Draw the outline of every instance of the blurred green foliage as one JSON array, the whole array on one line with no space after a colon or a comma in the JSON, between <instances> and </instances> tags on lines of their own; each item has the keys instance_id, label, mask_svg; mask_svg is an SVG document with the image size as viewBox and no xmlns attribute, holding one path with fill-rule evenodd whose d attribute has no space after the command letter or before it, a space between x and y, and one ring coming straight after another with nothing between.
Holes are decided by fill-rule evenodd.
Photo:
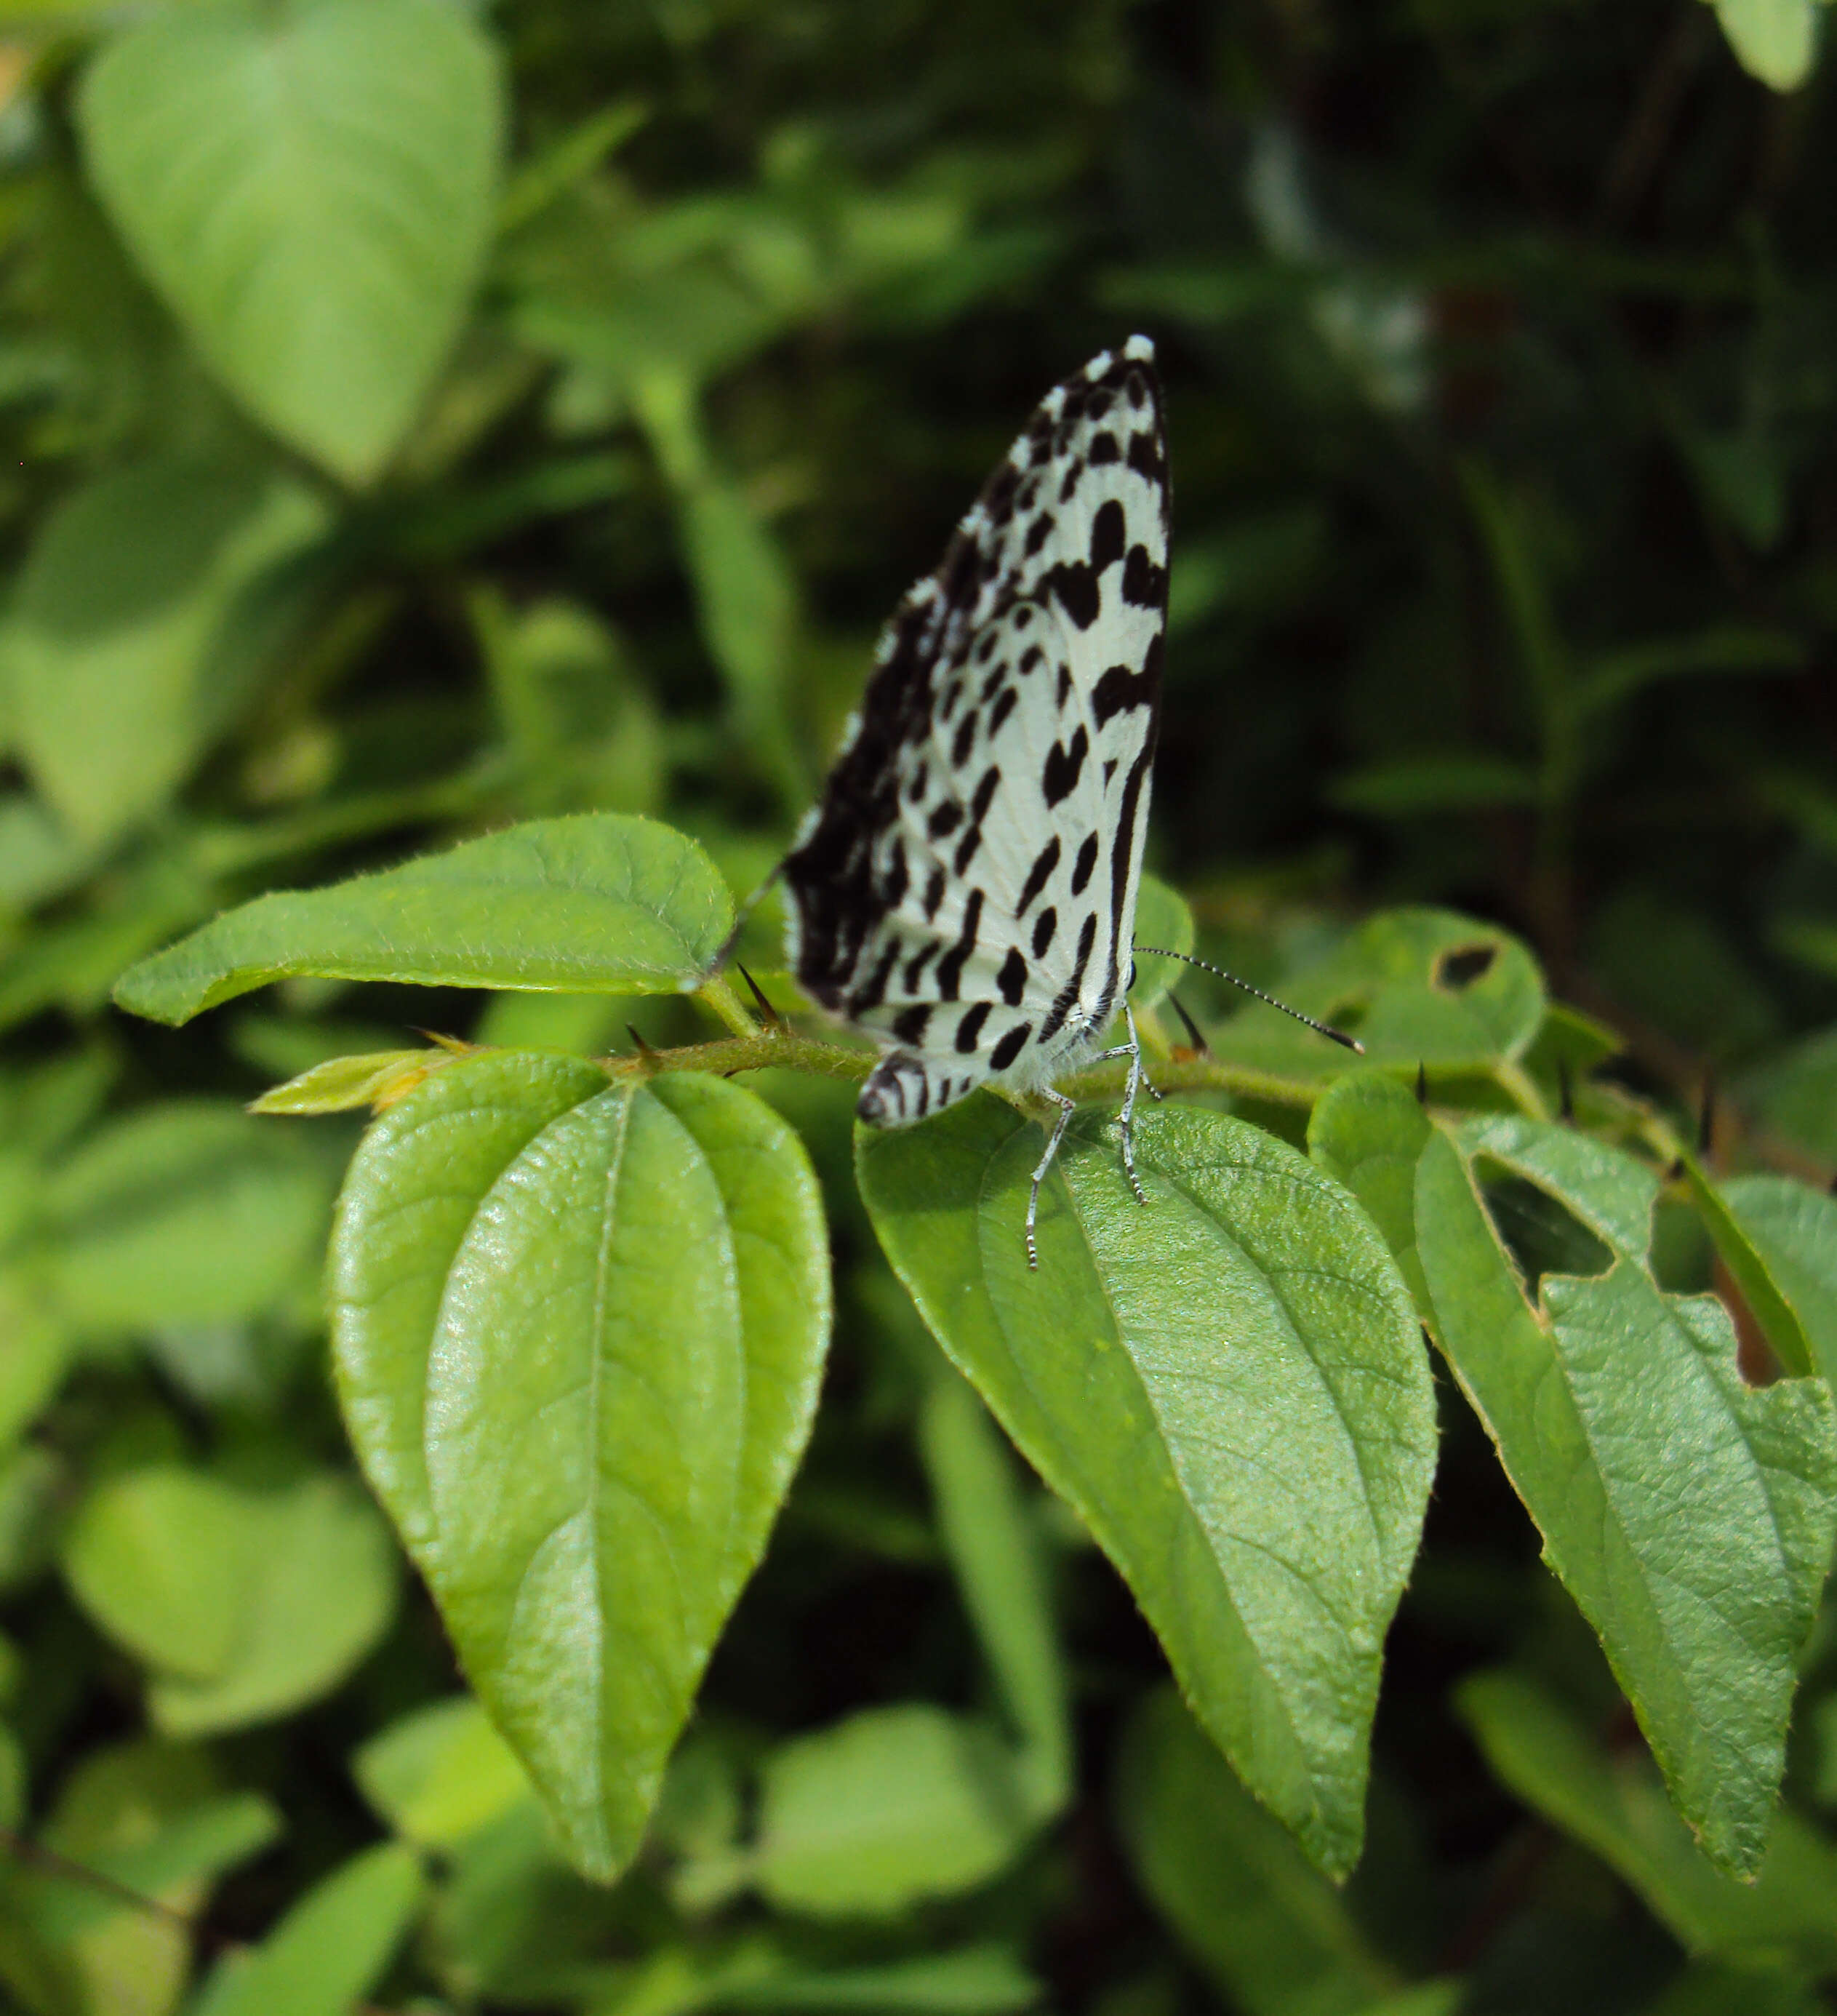
<instances>
[{"instance_id":1,"label":"blurred green foliage","mask_svg":"<svg viewBox=\"0 0 1837 2016\"><path fill-rule=\"evenodd\" d=\"M293 978L178 1034L108 1006L122 970L230 905L582 809L661 814L754 886L808 801L859 691L876 630L1031 405L1056 377L1137 327L1156 337L1176 486L1166 730L1157 774L1155 864L1194 902L1200 949L1299 1004L1387 956L1382 904L1443 905L1519 933L1424 1060L1457 1079L1486 1046L1515 1045L1554 1112L1619 1046L1608 1079L1731 1176L1720 1219L1667 1196L1629 1272L1653 1300L1778 1283L1809 1363L1837 1358L1831 1215L1837 1172L1837 156L1822 141L1817 0L0 0L0 1995L35 2016L439 2011L1811 2011L1836 1977L1837 1654L1828 1611L1800 1658L1786 1808L1752 1888L1693 1847L1489 1444L1451 1384L1426 1547L1392 1631L1377 1726L1369 1849L1335 1891L1250 1800L1163 1688L1163 1663L1117 1578L948 1373L876 1255L849 1169L844 1088L770 1078L825 1186L837 1336L808 1459L740 1602L634 1871L609 1891L566 1861L356 1477L326 1375L319 1258L355 1129L241 1111L276 1080L432 1028L487 1042L585 1053L696 1039L692 1005L612 994L498 995L430 962L434 990ZM1522 1185L1528 1136L1488 1136L1510 1262L1533 1276L1612 1231ZM1412 1206L1351 1149L1342 1173L1401 1251ZM1309 1039L1248 1023L1270 1070L1312 1071ZM1180 998L1211 1024L1226 1004L1200 979Z\"/></svg>"}]
</instances>

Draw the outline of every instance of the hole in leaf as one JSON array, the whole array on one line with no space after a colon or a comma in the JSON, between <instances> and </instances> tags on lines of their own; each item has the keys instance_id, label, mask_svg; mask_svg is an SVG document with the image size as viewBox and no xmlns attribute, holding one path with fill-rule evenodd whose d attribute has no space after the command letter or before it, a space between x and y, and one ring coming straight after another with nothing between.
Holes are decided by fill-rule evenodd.
<instances>
[{"instance_id":1,"label":"hole in leaf","mask_svg":"<svg viewBox=\"0 0 1837 2016\"><path fill-rule=\"evenodd\" d=\"M1614 1262L1612 1250L1561 1201L1516 1173L1482 1162L1477 1169L1483 1197L1500 1237L1511 1253L1533 1294L1545 1275L1555 1274L1587 1278L1605 1274Z\"/></svg>"},{"instance_id":2,"label":"hole in leaf","mask_svg":"<svg viewBox=\"0 0 1837 2016\"><path fill-rule=\"evenodd\" d=\"M1498 948L1493 944L1479 944L1448 949L1438 956L1433 984L1449 992L1463 992L1488 973L1497 956Z\"/></svg>"}]
</instances>

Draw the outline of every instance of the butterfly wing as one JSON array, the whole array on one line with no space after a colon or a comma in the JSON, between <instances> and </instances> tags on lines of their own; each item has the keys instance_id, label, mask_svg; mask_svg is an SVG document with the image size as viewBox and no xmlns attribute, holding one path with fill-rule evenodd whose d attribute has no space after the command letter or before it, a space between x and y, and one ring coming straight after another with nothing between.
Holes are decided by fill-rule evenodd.
<instances>
[{"instance_id":1,"label":"butterfly wing","mask_svg":"<svg viewBox=\"0 0 1837 2016\"><path fill-rule=\"evenodd\" d=\"M1035 1083L1099 1039L1129 979L1129 946L1156 733L1165 612L1168 495L1162 407L1151 344L1140 337L1098 358L1048 394L953 536L940 567L909 591L884 633L861 711L784 871L791 895L790 960L802 985L833 1012L900 1046L875 1079L899 1097L866 1118L914 1119L993 1076Z\"/></svg>"}]
</instances>

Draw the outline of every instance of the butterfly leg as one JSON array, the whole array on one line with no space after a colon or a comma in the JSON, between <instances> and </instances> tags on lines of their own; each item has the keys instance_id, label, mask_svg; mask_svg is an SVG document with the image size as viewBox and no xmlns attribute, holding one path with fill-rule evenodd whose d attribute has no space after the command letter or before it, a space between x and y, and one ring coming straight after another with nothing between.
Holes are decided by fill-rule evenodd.
<instances>
[{"instance_id":1,"label":"butterfly leg","mask_svg":"<svg viewBox=\"0 0 1837 2016\"><path fill-rule=\"evenodd\" d=\"M1037 1202L1040 1186L1055 1157L1072 1115L1075 1110L1075 1101L1051 1088L1043 1088L1043 1096L1056 1103L1061 1109L1041 1160L1033 1172L1025 1222L1025 1244L1029 1269L1038 1271L1036 1230Z\"/></svg>"},{"instance_id":2,"label":"butterfly leg","mask_svg":"<svg viewBox=\"0 0 1837 2016\"><path fill-rule=\"evenodd\" d=\"M1124 1013L1129 1042L1101 1053L1093 1063L1127 1057L1130 1065L1122 1105L1118 1117L1122 1154L1126 1174L1138 1202L1146 1204L1148 1201L1137 1176L1134 1162L1133 1136L1134 1106L1138 1092L1144 1085L1157 1100L1162 1096L1147 1079L1142 1065L1140 1042L1132 1011L1126 1000Z\"/></svg>"}]
</instances>

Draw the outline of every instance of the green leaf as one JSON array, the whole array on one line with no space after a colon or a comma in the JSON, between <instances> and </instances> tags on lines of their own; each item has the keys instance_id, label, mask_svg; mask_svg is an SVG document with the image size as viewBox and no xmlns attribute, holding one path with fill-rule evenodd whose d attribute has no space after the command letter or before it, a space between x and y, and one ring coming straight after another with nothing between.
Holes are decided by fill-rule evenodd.
<instances>
[{"instance_id":1,"label":"green leaf","mask_svg":"<svg viewBox=\"0 0 1837 2016\"><path fill-rule=\"evenodd\" d=\"M1820 23L1812 0L1713 0L1724 33L1739 62L1752 75L1778 92L1795 90L1807 79L1815 61Z\"/></svg>"},{"instance_id":2,"label":"green leaf","mask_svg":"<svg viewBox=\"0 0 1837 2016\"><path fill-rule=\"evenodd\" d=\"M169 459L113 471L70 493L47 517L27 560L3 636L19 747L45 797L79 842L92 849L146 820L185 780L247 685L237 651L246 639L234 618L273 569L322 537L330 519L322 503L297 482L268 473Z\"/></svg>"},{"instance_id":3,"label":"green leaf","mask_svg":"<svg viewBox=\"0 0 1837 2016\"><path fill-rule=\"evenodd\" d=\"M685 1075L607 1087L603 1074L563 1059L510 1055L468 1060L427 1082L371 1129L347 1179L332 1258L334 1344L352 1439L427 1575L472 1683L541 1791L572 1859L589 1874L611 1877L633 1852L715 1637L758 1557L808 1431L829 1327L829 1273L816 1184L794 1133L754 1096L720 1081Z\"/></svg>"},{"instance_id":4,"label":"green leaf","mask_svg":"<svg viewBox=\"0 0 1837 2016\"><path fill-rule=\"evenodd\" d=\"M1355 2016L1396 1985L1389 1969L1370 1949L1334 1887L1303 1859L1291 1839L1234 1777L1170 1688L1147 1695L1130 1720L1118 1757L1116 1791L1119 1828L1136 1877L1155 1907L1233 2007L1254 2016Z\"/></svg>"},{"instance_id":5,"label":"green leaf","mask_svg":"<svg viewBox=\"0 0 1837 2016\"><path fill-rule=\"evenodd\" d=\"M1432 1394L1407 1291L1378 1235L1351 1199L1284 1145L1241 1121L1201 1111L1167 1110L1138 1116L1136 1153L1147 1205L1131 1195L1107 1115L1075 1120L1041 1197L1039 1272L1029 1272L1021 1235L1029 1176L1043 1143L1039 1127L992 1098L977 1097L909 1132L857 1132L860 1184L883 1247L933 1332L1040 1474L1075 1507L1131 1586L1209 1735L1322 1868L1343 1874L1359 1853L1369 1730L1384 1633L1414 1553L1433 1460Z\"/></svg>"},{"instance_id":6,"label":"green leaf","mask_svg":"<svg viewBox=\"0 0 1837 2016\"><path fill-rule=\"evenodd\" d=\"M893 1913L928 1897L950 1895L985 1883L1011 1861L1025 1838L1025 1820L1008 1797L1003 1759L989 1734L927 1702L866 1710L836 1726L780 1746L766 1761L754 1875L761 1892L779 1909L817 1915Z\"/></svg>"},{"instance_id":7,"label":"green leaf","mask_svg":"<svg viewBox=\"0 0 1837 2016\"><path fill-rule=\"evenodd\" d=\"M373 1104L382 1107L450 1061L451 1053L425 1048L339 1057L318 1064L250 1102L249 1111L258 1114L306 1116L349 1111Z\"/></svg>"},{"instance_id":8,"label":"green leaf","mask_svg":"<svg viewBox=\"0 0 1837 2016\"><path fill-rule=\"evenodd\" d=\"M421 1848L448 1849L457 1845L531 1795L527 1776L475 1700L463 1695L435 1702L399 1719L364 1744L352 1759L352 1773L366 1798L398 1834Z\"/></svg>"},{"instance_id":9,"label":"green leaf","mask_svg":"<svg viewBox=\"0 0 1837 2016\"><path fill-rule=\"evenodd\" d=\"M934 1384L920 1407L920 1444L936 1502L938 1518L963 1597L992 1670L1003 1708L1021 1745L1014 1770L1028 1819L1045 1819L1060 1810L1071 1795L1072 1761L1068 1683L1054 1623L1039 1531L1014 1477L1011 1458L972 1390L947 1372Z\"/></svg>"},{"instance_id":10,"label":"green leaf","mask_svg":"<svg viewBox=\"0 0 1837 2016\"><path fill-rule=\"evenodd\" d=\"M1433 1134L1417 1162L1416 1247L1437 1318L1437 1337L1543 1537L1547 1558L1597 1633L1683 1813L1714 1859L1739 1873L1759 1866L1779 1780L1797 1654L1805 1640L1837 1521L1837 1449L1829 1393L1820 1383L1797 1380L1753 1391L1740 1380L1732 1322L1719 1301L1662 1294L1644 1263L1657 1179L1630 1157L1561 1128L1504 1118L1470 1125L1462 1146L1551 1194L1608 1247L1612 1264L1594 1279L1546 1276L1534 1311L1484 1207L1472 1167L1446 1135Z\"/></svg>"},{"instance_id":11,"label":"green leaf","mask_svg":"<svg viewBox=\"0 0 1837 2016\"><path fill-rule=\"evenodd\" d=\"M270 1309L308 1276L327 1227L331 1175L308 1143L262 1125L234 1105L201 1100L146 1104L106 1127L59 1165L43 1185L41 1229L32 1256L33 1269L69 1322L89 1333L133 1334L160 1325L231 1321Z\"/></svg>"},{"instance_id":12,"label":"green leaf","mask_svg":"<svg viewBox=\"0 0 1837 2016\"><path fill-rule=\"evenodd\" d=\"M1734 1178L1721 1186L1722 1200L1803 1334L1818 1373L1837 1390L1837 1200L1785 1177L1759 1175Z\"/></svg>"},{"instance_id":13,"label":"green leaf","mask_svg":"<svg viewBox=\"0 0 1837 2016\"><path fill-rule=\"evenodd\" d=\"M1191 955L1194 944L1194 925L1191 910L1183 897L1157 877L1144 873L1140 879L1133 934L1136 945L1155 946L1177 954ZM1180 960L1138 953L1129 997L1137 1015L1151 1013L1187 970Z\"/></svg>"},{"instance_id":14,"label":"green leaf","mask_svg":"<svg viewBox=\"0 0 1837 2016\"><path fill-rule=\"evenodd\" d=\"M253 1953L230 1956L218 1964L194 2005L193 2016L344 2016L373 1989L421 1908L425 1885L418 1859L410 1849L386 1842L355 1856L316 1885Z\"/></svg>"},{"instance_id":15,"label":"green leaf","mask_svg":"<svg viewBox=\"0 0 1837 2016\"><path fill-rule=\"evenodd\" d=\"M431 1570L435 1528L426 1469L425 1389L430 1348L459 1248L487 1194L547 1125L607 1086L604 1072L582 1060L513 1054L481 1058L445 1071L387 1112L368 1131L346 1177L332 1244L327 1291L333 1306L334 1366L345 1423L369 1481L424 1574Z\"/></svg>"},{"instance_id":16,"label":"green leaf","mask_svg":"<svg viewBox=\"0 0 1837 2016\"><path fill-rule=\"evenodd\" d=\"M227 387L283 441L350 482L374 478L409 426L462 323L495 224L504 111L494 47L461 9L428 0L222 0L157 14L107 45L81 81L77 111L91 178L135 256Z\"/></svg>"},{"instance_id":17,"label":"green leaf","mask_svg":"<svg viewBox=\"0 0 1837 2016\"><path fill-rule=\"evenodd\" d=\"M1421 1105L1394 1079L1375 1071L1356 1073L1336 1082L1317 1102L1309 1118L1307 1147L1316 1165L1353 1193L1381 1232L1411 1291L1419 1316L1432 1325L1435 1314L1416 1247L1415 1192L1417 1162L1433 1130Z\"/></svg>"},{"instance_id":18,"label":"green leaf","mask_svg":"<svg viewBox=\"0 0 1837 2016\"><path fill-rule=\"evenodd\" d=\"M230 1659L243 1616L247 1582L254 1567L243 1496L215 1478L171 1464L133 1471L104 1480L83 1502L63 1539L63 1567L74 1594L99 1627L143 1661L193 1679L209 1679L221 1673Z\"/></svg>"},{"instance_id":19,"label":"green leaf","mask_svg":"<svg viewBox=\"0 0 1837 2016\"><path fill-rule=\"evenodd\" d=\"M1538 968L1525 948L1507 932L1449 911L1407 908L1381 913L1351 935L1323 962L1284 978L1277 990L1287 1004L1360 1039L1370 1061L1439 1071L1482 1071L1522 1055L1544 1020L1545 998ZM1291 1074L1324 1078L1347 1068L1344 1050L1254 1003L1208 1033L1221 1057Z\"/></svg>"},{"instance_id":20,"label":"green leaf","mask_svg":"<svg viewBox=\"0 0 1837 2016\"><path fill-rule=\"evenodd\" d=\"M1771 1843L1752 1881L1741 1881L1716 1869L1698 1851L1666 1799L1648 1759L1636 1748L1602 1751L1540 1683L1515 1671L1502 1669L1471 1676L1455 1696L1459 1712L1479 1741L1493 1772L1520 1798L1561 1829L1585 1843L1631 1885L1688 1951L1765 1960L1791 1955L1825 1973L1837 1967L1837 1849L1788 1807L1775 1816Z\"/></svg>"},{"instance_id":21,"label":"green leaf","mask_svg":"<svg viewBox=\"0 0 1837 2016\"><path fill-rule=\"evenodd\" d=\"M1681 1157L1691 1197L1733 1281L1786 1373L1803 1377L1814 1371L1814 1344L1793 1298L1787 1293L1777 1268L1695 1156L1687 1153ZM1837 1205L1783 1179L1762 1179L1778 1183L1790 1199L1794 1193L1803 1194L1814 1207L1810 1229L1828 1237L1837 1230ZM1837 1315L1837 1281L1823 1290L1834 1315ZM1815 1297L1819 1287L1815 1272L1807 1282ZM1825 1360L1814 1367L1828 1379ZM1821 1228L1817 1222L1821 1215L1828 1219ZM1837 1352L1837 1337L1832 1337L1832 1349Z\"/></svg>"},{"instance_id":22,"label":"green leaf","mask_svg":"<svg viewBox=\"0 0 1837 2016\"><path fill-rule=\"evenodd\" d=\"M194 1681L179 1673L154 1674L149 1688L149 1706L155 1726L174 1737L209 1733L279 1719L333 1690L373 1647L389 1625L397 1599L397 1562L386 1529L371 1503L343 1474L320 1472L285 1488L242 1494L241 1515L253 1571L247 1576L232 1658L214 1674Z\"/></svg>"},{"instance_id":23,"label":"green leaf","mask_svg":"<svg viewBox=\"0 0 1837 2016\"><path fill-rule=\"evenodd\" d=\"M1589 664L1577 682L1576 704L1583 715L1608 709L1655 682L1684 677L1732 674L1768 674L1798 671L1806 661L1806 647L1801 640L1786 633L1727 625L1695 634L1625 646L1599 655Z\"/></svg>"},{"instance_id":24,"label":"green leaf","mask_svg":"<svg viewBox=\"0 0 1837 2016\"><path fill-rule=\"evenodd\" d=\"M272 980L300 975L416 984L631 994L691 991L704 981L732 923L732 898L711 862L695 842L661 823L609 813L532 821L386 870L308 892L269 895L229 913L131 970L116 986L117 1003L131 1012L175 1024Z\"/></svg>"}]
</instances>

